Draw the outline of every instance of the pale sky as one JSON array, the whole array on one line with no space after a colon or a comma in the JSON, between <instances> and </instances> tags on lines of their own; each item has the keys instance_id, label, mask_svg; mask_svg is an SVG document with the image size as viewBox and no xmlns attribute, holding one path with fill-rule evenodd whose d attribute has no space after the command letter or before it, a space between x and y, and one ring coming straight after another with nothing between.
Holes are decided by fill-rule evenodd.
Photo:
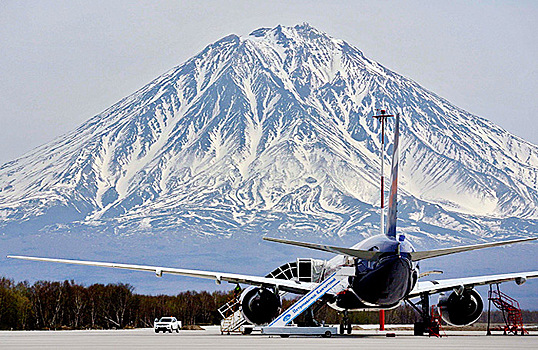
<instances>
[{"instance_id":1,"label":"pale sky","mask_svg":"<svg viewBox=\"0 0 538 350\"><path fill-rule=\"evenodd\" d=\"M259 27L273 27L279 24L291 26L305 21L334 37L346 40L363 51L366 56L415 81L467 111L489 119L514 134L538 145L537 59L538 55L538 1L276 1L31 1L1 0L0 9L0 164L13 159L71 130L171 68L183 62L209 44L231 33L246 35Z\"/></svg>"}]
</instances>

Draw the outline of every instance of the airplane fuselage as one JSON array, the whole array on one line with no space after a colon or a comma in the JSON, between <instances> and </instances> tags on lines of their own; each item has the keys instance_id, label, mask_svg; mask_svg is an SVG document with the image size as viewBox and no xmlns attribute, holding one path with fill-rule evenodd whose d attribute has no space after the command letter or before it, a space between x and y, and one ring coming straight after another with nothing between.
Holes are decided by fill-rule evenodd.
<instances>
[{"instance_id":1,"label":"airplane fuselage","mask_svg":"<svg viewBox=\"0 0 538 350\"><path fill-rule=\"evenodd\" d=\"M329 261L330 271L333 271L345 265L354 267L356 273L348 279L349 286L337 294L335 301L329 304L334 308L342 310L387 309L396 307L411 292L419 277L418 264L411 261L410 254L415 249L402 235L397 239L392 239L384 235L376 235L356 244L353 248L372 251L376 251L381 253L377 259L373 260L350 259L343 256L337 256Z\"/></svg>"}]
</instances>

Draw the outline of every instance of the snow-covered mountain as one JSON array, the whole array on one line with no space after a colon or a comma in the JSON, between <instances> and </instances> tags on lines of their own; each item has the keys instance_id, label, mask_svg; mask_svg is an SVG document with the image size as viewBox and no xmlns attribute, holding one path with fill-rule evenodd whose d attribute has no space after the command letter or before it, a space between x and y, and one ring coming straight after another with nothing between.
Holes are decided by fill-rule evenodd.
<instances>
[{"instance_id":1,"label":"snow-covered mountain","mask_svg":"<svg viewBox=\"0 0 538 350\"><path fill-rule=\"evenodd\" d=\"M103 232L119 235L174 234L186 237L236 237L241 234L304 235L342 238L372 235L378 231L379 126L372 116L379 107L403 115L399 227L424 245L442 241L477 241L538 232L538 147L509 133L485 119L466 112L414 82L365 57L357 48L305 24L292 27L261 28L244 37L230 35L206 47L203 51L81 125L78 129L0 167L0 230L5 236L33 233L44 235L57 232ZM393 122L388 122L386 169L389 169Z\"/></svg>"}]
</instances>

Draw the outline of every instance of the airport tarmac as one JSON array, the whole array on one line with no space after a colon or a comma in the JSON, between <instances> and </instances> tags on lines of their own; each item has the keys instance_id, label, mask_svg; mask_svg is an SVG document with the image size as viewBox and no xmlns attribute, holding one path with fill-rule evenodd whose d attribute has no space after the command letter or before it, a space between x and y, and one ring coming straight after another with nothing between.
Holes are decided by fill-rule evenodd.
<instances>
[{"instance_id":1,"label":"airport tarmac","mask_svg":"<svg viewBox=\"0 0 538 350\"><path fill-rule=\"evenodd\" d=\"M231 349L292 349L296 350L331 349L373 349L378 350L391 349L489 349L538 349L538 335L537 331L525 336L504 336L500 335L485 336L483 332L447 332L448 336L443 338L415 337L411 331L396 331L396 337L388 337L383 333L372 330L355 331L350 335L329 338L309 337L299 337L281 338L277 336L271 337L257 334L246 336L237 334L229 335L221 335L218 326L212 326L203 331L182 331L178 334L157 334L151 329L122 330L54 331L0 331L0 349L89 349L93 350L102 349Z\"/></svg>"}]
</instances>

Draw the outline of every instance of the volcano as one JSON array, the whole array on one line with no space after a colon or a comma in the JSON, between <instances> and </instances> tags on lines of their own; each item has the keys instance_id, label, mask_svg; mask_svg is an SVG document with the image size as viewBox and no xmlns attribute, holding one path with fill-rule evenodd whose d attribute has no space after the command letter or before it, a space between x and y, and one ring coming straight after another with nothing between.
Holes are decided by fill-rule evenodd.
<instances>
[{"instance_id":1,"label":"volcano","mask_svg":"<svg viewBox=\"0 0 538 350\"><path fill-rule=\"evenodd\" d=\"M129 239L153 237L181 242L182 251L193 251L192 242L226 241L232 247L242 240L256 240L265 234L352 243L379 232L379 220L380 126L372 116L382 108L401 115L401 161L398 223L399 229L423 247L529 236L538 231L538 147L505 131L488 120L465 111L409 79L364 56L358 48L342 40L334 38L306 24L290 27L260 28L245 36L229 35L212 44L187 61L164 74L70 132L0 167L0 237L6 241L18 238L53 237ZM385 169L389 168L393 128L388 121ZM172 248L162 245L160 253L173 255ZM227 266L219 256L210 261ZM136 256L141 251L129 251L125 257Z\"/></svg>"}]
</instances>

